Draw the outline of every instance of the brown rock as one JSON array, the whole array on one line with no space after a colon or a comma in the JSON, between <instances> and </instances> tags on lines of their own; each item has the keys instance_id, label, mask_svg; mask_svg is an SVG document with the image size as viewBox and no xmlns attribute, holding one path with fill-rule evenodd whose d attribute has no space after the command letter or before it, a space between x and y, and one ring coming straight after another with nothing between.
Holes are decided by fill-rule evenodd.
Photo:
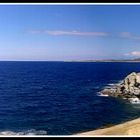
<instances>
[{"instance_id":1,"label":"brown rock","mask_svg":"<svg viewBox=\"0 0 140 140\"><path fill-rule=\"evenodd\" d=\"M101 92L102 94L111 96L116 97L124 98L126 99L133 98L135 97L140 98L140 73L138 73L132 72L132 73L125 77L124 80L123 79L121 83L118 83L111 87L103 90Z\"/></svg>"}]
</instances>

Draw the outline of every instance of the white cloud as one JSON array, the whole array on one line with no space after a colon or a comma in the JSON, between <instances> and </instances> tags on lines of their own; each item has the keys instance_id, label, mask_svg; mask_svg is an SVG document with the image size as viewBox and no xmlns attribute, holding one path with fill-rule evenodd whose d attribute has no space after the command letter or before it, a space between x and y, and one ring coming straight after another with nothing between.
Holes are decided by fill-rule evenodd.
<instances>
[{"instance_id":1,"label":"white cloud","mask_svg":"<svg viewBox=\"0 0 140 140\"><path fill-rule=\"evenodd\" d=\"M124 54L124 55L129 56L140 57L140 51L132 51L132 52Z\"/></svg>"},{"instance_id":2,"label":"white cloud","mask_svg":"<svg viewBox=\"0 0 140 140\"><path fill-rule=\"evenodd\" d=\"M140 56L140 51L135 51L131 52L131 55L136 56Z\"/></svg>"},{"instance_id":3,"label":"white cloud","mask_svg":"<svg viewBox=\"0 0 140 140\"><path fill-rule=\"evenodd\" d=\"M35 34L44 34L54 36L89 36L98 37L102 37L113 36L113 33L111 34L107 32L89 32L75 31L76 30L72 31L56 30L50 30L42 29L44 30L38 29L34 30L29 30L28 33ZM115 36L118 37L126 39L136 40L140 40L140 36L133 34L130 32L120 32L119 35Z\"/></svg>"},{"instance_id":4,"label":"white cloud","mask_svg":"<svg viewBox=\"0 0 140 140\"><path fill-rule=\"evenodd\" d=\"M74 31L70 31L56 30L51 31L49 30L30 30L29 33L36 34L46 34L56 36L67 35L71 36L69 35L73 36L71 35L76 36L90 36L99 37L103 37L108 36L108 33L106 32L86 32Z\"/></svg>"}]
</instances>

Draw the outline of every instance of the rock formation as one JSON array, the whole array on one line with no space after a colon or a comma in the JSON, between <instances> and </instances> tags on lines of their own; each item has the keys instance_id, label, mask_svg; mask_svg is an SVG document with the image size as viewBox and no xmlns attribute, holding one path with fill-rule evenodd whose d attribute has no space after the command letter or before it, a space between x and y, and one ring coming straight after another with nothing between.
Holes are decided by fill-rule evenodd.
<instances>
[{"instance_id":1,"label":"rock formation","mask_svg":"<svg viewBox=\"0 0 140 140\"><path fill-rule=\"evenodd\" d=\"M115 97L119 97L125 99L129 99L127 100L134 98L136 98L140 100L140 73L138 73L132 72L132 73L125 77L123 81L122 79L122 82L119 83L112 86L113 87L107 88L105 89L100 92L104 95L107 95Z\"/></svg>"}]
</instances>

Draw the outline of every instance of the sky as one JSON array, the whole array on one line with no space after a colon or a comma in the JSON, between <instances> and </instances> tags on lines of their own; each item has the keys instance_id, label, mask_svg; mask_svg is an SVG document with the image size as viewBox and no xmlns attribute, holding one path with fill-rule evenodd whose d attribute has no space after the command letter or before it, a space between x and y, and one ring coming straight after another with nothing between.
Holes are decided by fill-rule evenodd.
<instances>
[{"instance_id":1,"label":"sky","mask_svg":"<svg viewBox=\"0 0 140 140\"><path fill-rule=\"evenodd\" d=\"M8 60L13 61L17 60L30 61L54 61L81 60L104 59L119 59L136 58L140 57L140 5L73 5L26 5L0 5L0 60Z\"/></svg>"}]
</instances>

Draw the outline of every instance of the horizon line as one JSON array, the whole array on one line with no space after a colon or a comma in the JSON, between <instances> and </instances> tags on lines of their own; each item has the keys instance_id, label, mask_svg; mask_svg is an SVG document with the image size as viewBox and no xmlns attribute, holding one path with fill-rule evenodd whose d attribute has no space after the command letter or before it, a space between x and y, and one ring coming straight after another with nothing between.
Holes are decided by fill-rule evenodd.
<instances>
[{"instance_id":1,"label":"horizon line","mask_svg":"<svg viewBox=\"0 0 140 140\"><path fill-rule=\"evenodd\" d=\"M92 3L88 2L90 3L0 3L0 5L10 5L8 4L14 5L18 5L16 4L20 5L24 5L22 4L27 5L45 5L43 4L48 5L57 5L55 4L60 5L104 5L102 4L107 5L140 5L140 3Z\"/></svg>"},{"instance_id":2,"label":"horizon line","mask_svg":"<svg viewBox=\"0 0 140 140\"><path fill-rule=\"evenodd\" d=\"M120 59L109 58L95 59L84 59L78 60L80 59L75 60L77 59L71 60L0 60L0 62L95 62L110 61L137 61L137 59L140 59L140 57L136 57L138 58L118 58Z\"/></svg>"}]
</instances>

